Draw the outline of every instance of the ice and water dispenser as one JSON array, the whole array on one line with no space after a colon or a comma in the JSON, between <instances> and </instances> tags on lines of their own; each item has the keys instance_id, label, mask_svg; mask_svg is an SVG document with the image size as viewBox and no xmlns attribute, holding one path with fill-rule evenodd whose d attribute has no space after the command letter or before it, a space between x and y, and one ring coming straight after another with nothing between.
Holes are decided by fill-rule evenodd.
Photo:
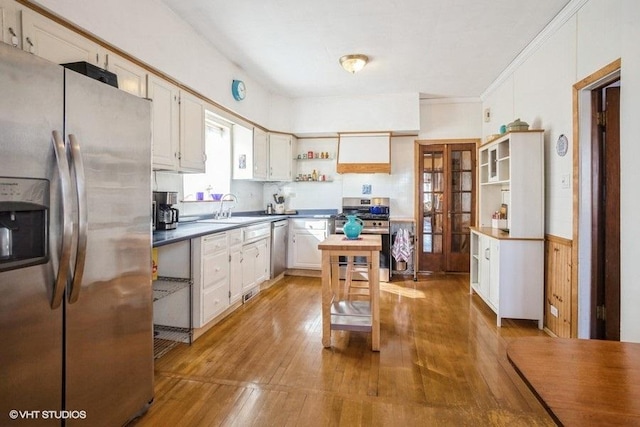
<instances>
[{"instance_id":1,"label":"ice and water dispenser","mask_svg":"<svg viewBox=\"0 0 640 427\"><path fill-rule=\"evenodd\" d=\"M17 178L0 177L0 272L47 262L48 257L49 181L42 179Z\"/></svg>"}]
</instances>

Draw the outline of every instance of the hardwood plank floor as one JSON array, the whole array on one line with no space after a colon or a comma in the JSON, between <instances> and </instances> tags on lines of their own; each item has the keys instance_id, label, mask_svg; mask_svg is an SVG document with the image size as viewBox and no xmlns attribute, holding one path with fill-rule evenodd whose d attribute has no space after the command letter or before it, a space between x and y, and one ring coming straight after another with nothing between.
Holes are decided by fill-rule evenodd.
<instances>
[{"instance_id":1,"label":"hardwood plank floor","mask_svg":"<svg viewBox=\"0 0 640 427\"><path fill-rule=\"evenodd\" d=\"M419 426L431 425L446 426L547 426L555 424L506 360L506 345L513 337L546 335L536 328L536 322L505 320L501 329L495 326L495 314L475 295L469 296L468 275L427 275L416 282L409 280L381 284L381 352L371 352L370 334L341 331L332 331L332 349L323 349L322 342L320 278L288 276L250 301L207 332L191 346L180 345L155 362L156 398L147 414L134 422L136 426Z\"/></svg>"}]
</instances>

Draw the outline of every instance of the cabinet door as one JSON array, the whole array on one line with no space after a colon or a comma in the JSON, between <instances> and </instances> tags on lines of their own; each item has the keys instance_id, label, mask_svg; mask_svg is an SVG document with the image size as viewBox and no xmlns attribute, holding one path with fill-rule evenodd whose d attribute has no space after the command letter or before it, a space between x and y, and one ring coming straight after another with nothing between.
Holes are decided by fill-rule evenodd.
<instances>
[{"instance_id":1,"label":"cabinet door","mask_svg":"<svg viewBox=\"0 0 640 427\"><path fill-rule=\"evenodd\" d=\"M305 268L320 269L322 254L317 245L327 237L326 231L306 231L294 230L292 241L293 245L292 258L293 268Z\"/></svg>"},{"instance_id":2,"label":"cabinet door","mask_svg":"<svg viewBox=\"0 0 640 427\"><path fill-rule=\"evenodd\" d=\"M139 97L145 98L147 95L147 72L142 68L113 53L107 53L106 68L117 75L119 89Z\"/></svg>"},{"instance_id":3,"label":"cabinet door","mask_svg":"<svg viewBox=\"0 0 640 427\"><path fill-rule=\"evenodd\" d=\"M489 242L490 251L491 255L490 266L489 295L489 299L494 307L498 308L499 300L500 274L500 241L496 239L487 239Z\"/></svg>"},{"instance_id":4,"label":"cabinet door","mask_svg":"<svg viewBox=\"0 0 640 427\"><path fill-rule=\"evenodd\" d=\"M204 106L202 101L198 98L186 92L182 91L180 94L180 144L179 157L180 171L186 172L201 173L205 173L205 167Z\"/></svg>"},{"instance_id":5,"label":"cabinet door","mask_svg":"<svg viewBox=\"0 0 640 427\"><path fill-rule=\"evenodd\" d=\"M204 255L202 258L202 267L203 271L202 278L202 282L201 286L203 290L213 286L218 282L227 280L229 273L229 268L228 255L225 251L214 254Z\"/></svg>"},{"instance_id":6,"label":"cabinet door","mask_svg":"<svg viewBox=\"0 0 640 427\"><path fill-rule=\"evenodd\" d=\"M227 237L225 233L218 235L213 235L203 238L202 244L200 293L202 293L201 301L201 321L200 326L204 325L214 317L226 309L229 305L229 262L227 248Z\"/></svg>"},{"instance_id":7,"label":"cabinet door","mask_svg":"<svg viewBox=\"0 0 640 427\"><path fill-rule=\"evenodd\" d=\"M243 247L242 254L242 291L243 293L256 286L256 277L255 273L256 269L256 260L258 256L258 250L255 244L251 244Z\"/></svg>"},{"instance_id":8,"label":"cabinet door","mask_svg":"<svg viewBox=\"0 0 640 427\"><path fill-rule=\"evenodd\" d=\"M291 137L287 135L277 134L269 134L269 179L276 181L292 181L292 160L293 156L291 142Z\"/></svg>"},{"instance_id":9,"label":"cabinet door","mask_svg":"<svg viewBox=\"0 0 640 427\"><path fill-rule=\"evenodd\" d=\"M14 47L20 47L20 38L19 25L17 25L17 19L18 13L15 7L16 3L9 0L0 0L0 41L13 46Z\"/></svg>"},{"instance_id":10,"label":"cabinet door","mask_svg":"<svg viewBox=\"0 0 640 427\"><path fill-rule=\"evenodd\" d=\"M264 239L256 242L256 249L257 249L255 269L256 284L260 284L269 278L270 264L269 266L270 255L269 251L270 243L268 239Z\"/></svg>"},{"instance_id":11,"label":"cabinet door","mask_svg":"<svg viewBox=\"0 0 640 427\"><path fill-rule=\"evenodd\" d=\"M242 246L235 246L230 249L229 260L229 304L234 304L240 300L242 296L243 276L243 261Z\"/></svg>"},{"instance_id":12,"label":"cabinet door","mask_svg":"<svg viewBox=\"0 0 640 427\"><path fill-rule=\"evenodd\" d=\"M232 155L233 179L236 180L242 179L247 180L253 178L253 171L254 167L253 160L253 144L255 132L254 130L238 124L234 124L232 128L232 139L233 151Z\"/></svg>"},{"instance_id":13,"label":"cabinet door","mask_svg":"<svg viewBox=\"0 0 640 427\"><path fill-rule=\"evenodd\" d=\"M253 141L253 179L260 180L266 180L268 177L269 156L268 147L268 138L267 133L257 128L254 128Z\"/></svg>"},{"instance_id":14,"label":"cabinet door","mask_svg":"<svg viewBox=\"0 0 640 427\"><path fill-rule=\"evenodd\" d=\"M153 168L156 170L177 170L177 157L179 133L179 127L178 116L179 112L178 103L179 91L177 87L167 82L152 75L148 75L148 80L147 91L149 98L153 100L152 115L153 153Z\"/></svg>"},{"instance_id":15,"label":"cabinet door","mask_svg":"<svg viewBox=\"0 0 640 427\"><path fill-rule=\"evenodd\" d=\"M221 313L229 307L228 290L227 282L222 281L215 284L216 285L204 290L203 293L202 321L201 326L203 326Z\"/></svg>"},{"instance_id":16,"label":"cabinet door","mask_svg":"<svg viewBox=\"0 0 640 427\"><path fill-rule=\"evenodd\" d=\"M491 255L490 239L484 236L479 236L479 270L478 275L479 289L484 298L488 298L490 290L491 270L490 264L491 262Z\"/></svg>"},{"instance_id":17,"label":"cabinet door","mask_svg":"<svg viewBox=\"0 0 640 427\"><path fill-rule=\"evenodd\" d=\"M104 68L104 57L99 54L102 50L99 46L78 34L28 9L22 9L22 45L24 50L51 61L59 64L82 61Z\"/></svg>"}]
</instances>

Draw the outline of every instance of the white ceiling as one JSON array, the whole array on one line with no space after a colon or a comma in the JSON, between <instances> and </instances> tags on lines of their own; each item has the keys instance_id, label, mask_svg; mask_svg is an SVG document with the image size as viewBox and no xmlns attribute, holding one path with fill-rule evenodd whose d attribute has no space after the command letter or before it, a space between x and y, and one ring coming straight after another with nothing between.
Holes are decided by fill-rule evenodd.
<instances>
[{"instance_id":1,"label":"white ceiling","mask_svg":"<svg viewBox=\"0 0 640 427\"><path fill-rule=\"evenodd\" d=\"M161 0L252 78L272 92L293 98L305 97L387 93L420 93L422 98L457 97L478 97L570 0L231 0ZM361 73L350 75L339 66L338 57L352 53L361 53L370 56L370 62Z\"/></svg>"}]
</instances>

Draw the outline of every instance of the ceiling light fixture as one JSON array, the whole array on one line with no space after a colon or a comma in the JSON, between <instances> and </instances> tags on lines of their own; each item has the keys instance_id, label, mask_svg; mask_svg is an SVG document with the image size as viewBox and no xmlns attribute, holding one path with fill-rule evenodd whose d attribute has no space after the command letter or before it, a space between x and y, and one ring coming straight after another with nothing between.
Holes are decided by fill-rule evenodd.
<instances>
[{"instance_id":1,"label":"ceiling light fixture","mask_svg":"<svg viewBox=\"0 0 640 427\"><path fill-rule=\"evenodd\" d=\"M348 55L345 55L340 58L339 61L342 67L347 71L353 74L363 69L368 62L369 58L365 55L361 54L352 54Z\"/></svg>"}]
</instances>

